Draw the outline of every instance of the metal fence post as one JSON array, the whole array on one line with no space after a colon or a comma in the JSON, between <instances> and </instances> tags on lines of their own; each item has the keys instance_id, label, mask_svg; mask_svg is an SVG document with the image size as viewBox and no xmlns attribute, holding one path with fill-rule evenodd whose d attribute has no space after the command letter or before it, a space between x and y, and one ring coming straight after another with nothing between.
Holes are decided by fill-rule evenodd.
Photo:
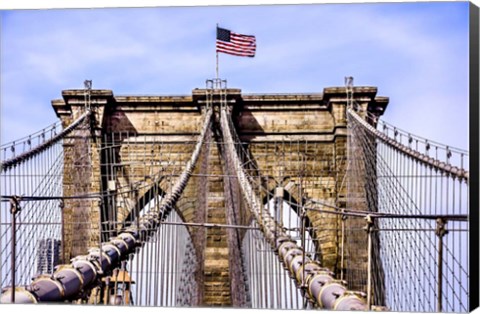
<instances>
[{"instance_id":1,"label":"metal fence post","mask_svg":"<svg viewBox=\"0 0 480 314\"><path fill-rule=\"evenodd\" d=\"M443 286L443 278L442 280L443 272L443 237L449 232L445 228L447 222L441 218L436 219L436 229L435 233L438 238L438 255L437 260L438 258L437 278L437 312L442 312L442 308L443 306L442 302Z\"/></svg>"},{"instance_id":2,"label":"metal fence post","mask_svg":"<svg viewBox=\"0 0 480 314\"><path fill-rule=\"evenodd\" d=\"M367 250L367 259L368 257L367 264L367 310L371 310L372 302L372 236L373 218L369 215L368 214L365 218L367 222L367 224L365 228L367 232L368 239Z\"/></svg>"},{"instance_id":3,"label":"metal fence post","mask_svg":"<svg viewBox=\"0 0 480 314\"><path fill-rule=\"evenodd\" d=\"M13 196L10 201L11 207L11 222L12 226L11 235L12 239L11 246L11 252L12 250L11 257L11 283L12 287L11 300L11 304L15 303L15 297L16 277L16 273L15 269L16 261L16 215L21 209L19 203L19 197Z\"/></svg>"}]
</instances>

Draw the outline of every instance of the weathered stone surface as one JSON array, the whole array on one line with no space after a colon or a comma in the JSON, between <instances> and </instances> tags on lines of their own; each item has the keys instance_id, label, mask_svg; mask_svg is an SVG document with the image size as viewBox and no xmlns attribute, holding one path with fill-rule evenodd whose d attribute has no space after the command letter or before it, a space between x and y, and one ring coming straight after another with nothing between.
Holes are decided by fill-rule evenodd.
<instances>
[{"instance_id":1,"label":"weathered stone surface","mask_svg":"<svg viewBox=\"0 0 480 314\"><path fill-rule=\"evenodd\" d=\"M214 306L219 305L228 306L232 304L230 296L230 284L228 250L229 252L226 229L222 228L208 228L206 231L206 243L204 257L204 272L205 270L204 289L205 296L204 305ZM208 177L206 223L227 224L223 181L218 175L222 173L221 166L220 157L216 143L212 143L210 147L208 172L211 176ZM213 135L210 140L214 140Z\"/></svg>"},{"instance_id":2,"label":"weathered stone surface","mask_svg":"<svg viewBox=\"0 0 480 314\"><path fill-rule=\"evenodd\" d=\"M65 201L63 257L65 261L74 256L87 253L87 249L100 241L100 224L113 221L113 227L103 227L103 235L108 236L121 229L126 219L133 219L132 209L141 209L156 195L169 192L191 156L205 111L206 90L194 89L191 96L114 96L110 90L91 90L91 102L96 111L93 132L86 128L77 132L65 141L64 196L72 196L107 192L110 184L123 193L116 197L112 204L101 204L95 199ZM255 165L260 171L258 179L269 192L279 186L284 188L286 199L296 205L307 204L311 198L339 207L346 207L347 187L342 182L345 175L347 150L346 91L344 87L325 88L323 94L289 94L243 95L239 89L228 89L233 122L241 139L250 153ZM205 143L197 167L177 206L180 216L187 222L225 224L229 223L225 193L224 162L214 135L209 133L209 143ZM232 262L228 255L234 251L224 228L189 227L199 263L195 278L201 289L198 298L204 305L223 306L232 304L231 276ZM321 263L338 274L340 270L340 254L344 251L346 278L357 278L351 287L364 291L366 256L366 234L355 230L364 226L364 221L351 219L346 222L351 230L347 237L351 244L360 243L356 252L345 252L341 242L341 221L340 216L326 213L309 212L307 216L313 228L313 236ZM68 90L62 92L63 100L52 100L52 106L66 127L84 112L84 90ZM385 97L376 97L376 87L354 87L354 97L361 107L377 115L382 115L389 100ZM234 201L241 214L240 224L249 224L251 217L241 203L239 195Z\"/></svg>"}]
</instances>

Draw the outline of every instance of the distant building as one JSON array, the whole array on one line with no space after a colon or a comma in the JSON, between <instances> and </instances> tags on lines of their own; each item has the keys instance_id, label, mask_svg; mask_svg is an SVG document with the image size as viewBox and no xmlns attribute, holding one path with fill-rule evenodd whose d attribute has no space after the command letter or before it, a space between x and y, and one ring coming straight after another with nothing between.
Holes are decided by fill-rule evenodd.
<instances>
[{"instance_id":1,"label":"distant building","mask_svg":"<svg viewBox=\"0 0 480 314\"><path fill-rule=\"evenodd\" d=\"M60 259L61 241L54 239L43 239L38 241L36 257L37 270L37 274L50 274L54 272L54 267L59 263Z\"/></svg>"}]
</instances>

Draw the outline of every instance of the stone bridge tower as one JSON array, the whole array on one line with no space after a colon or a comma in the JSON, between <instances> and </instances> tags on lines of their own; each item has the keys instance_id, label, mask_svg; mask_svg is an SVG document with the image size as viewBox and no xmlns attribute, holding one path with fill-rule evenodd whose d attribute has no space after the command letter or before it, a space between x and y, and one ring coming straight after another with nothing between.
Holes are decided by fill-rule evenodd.
<instances>
[{"instance_id":1,"label":"stone bridge tower","mask_svg":"<svg viewBox=\"0 0 480 314\"><path fill-rule=\"evenodd\" d=\"M179 173L184 162L189 159L201 127L206 105L207 89L194 89L189 96L117 96L110 90L95 90L87 97L84 90L66 90L62 92L63 99L52 101L52 106L64 125L68 125L84 112L86 106L91 106L95 112L93 124L74 134L73 139L64 143L64 196L109 194L117 196L108 198L67 199L64 205L63 244L63 257L65 262L74 256L84 254L101 239L106 240L135 216L152 200L153 196L169 190L174 175L146 188L142 184L153 181L156 173L172 174ZM339 207L346 207L347 187L342 183L346 169L347 143L347 122L346 118L347 92L345 87L331 87L318 94L242 94L241 89L227 89L227 97L236 131L260 171L259 178L268 191L276 191L292 203L301 206L313 199ZM177 212L185 222L231 224L225 194L222 148L214 122L209 141L204 147L193 177L177 205ZM199 300L205 305L238 305L234 287L240 265L235 265L235 246L225 229L192 228L194 243L201 265L196 277L203 287ZM341 216L317 212L308 212L308 220L318 256L323 265L339 273L341 266L339 255L342 245L339 235ZM377 116L383 114L389 98L376 96L377 87L355 87L352 95L359 106ZM250 215L239 205L241 219L236 224L249 224ZM351 265L348 271L353 272L367 262L362 260L360 265ZM135 188L138 193L128 193Z\"/></svg>"}]
</instances>

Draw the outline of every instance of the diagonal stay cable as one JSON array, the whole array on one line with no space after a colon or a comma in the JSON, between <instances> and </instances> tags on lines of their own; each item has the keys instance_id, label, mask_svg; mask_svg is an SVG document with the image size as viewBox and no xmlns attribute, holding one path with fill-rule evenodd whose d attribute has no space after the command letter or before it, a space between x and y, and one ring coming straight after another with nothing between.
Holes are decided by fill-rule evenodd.
<instances>
[{"instance_id":1,"label":"diagonal stay cable","mask_svg":"<svg viewBox=\"0 0 480 314\"><path fill-rule=\"evenodd\" d=\"M110 273L124 260L128 259L130 254L134 254L136 248L144 244L144 240L149 238L158 230L166 216L174 207L176 203L181 196L189 180L200 155L201 149L205 140L206 134L211 125L212 111L211 109L206 112L203 126L193 153L172 189L165 197L165 201L156 211L151 211L139 219L139 223L124 229L119 235L100 245L89 250L88 255L74 257L71 264L59 265L50 278L42 277L33 281L31 285L16 288L15 293L18 297L19 302L26 303L49 302L57 302L78 299L83 291L91 289L101 283L100 278ZM1 302L10 300L9 296L12 291L11 287L3 290L0 296ZM74 276L64 276L73 270Z\"/></svg>"},{"instance_id":2,"label":"diagonal stay cable","mask_svg":"<svg viewBox=\"0 0 480 314\"><path fill-rule=\"evenodd\" d=\"M278 251L279 258L287 268L297 284L298 287L306 288L307 294L311 301L321 308L340 310L367 310L368 307L365 299L357 294L347 291L344 281L334 280L333 275L329 270L320 266L318 262L313 260L309 257L302 254L303 250L291 238L278 224L267 211L261 211L262 206L262 202L253 187L246 173L234 144L234 138L235 130L231 129L226 108L221 108L220 124L224 140L227 146L227 152L226 157L230 158L239 182L243 198L258 224L264 236L275 251Z\"/></svg>"}]
</instances>

